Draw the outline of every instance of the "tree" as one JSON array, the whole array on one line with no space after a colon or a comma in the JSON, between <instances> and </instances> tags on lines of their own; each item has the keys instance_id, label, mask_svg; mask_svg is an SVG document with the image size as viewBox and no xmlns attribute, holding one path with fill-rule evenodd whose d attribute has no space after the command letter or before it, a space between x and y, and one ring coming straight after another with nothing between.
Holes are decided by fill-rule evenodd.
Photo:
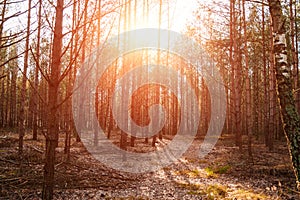
<instances>
[{"instance_id":1,"label":"tree","mask_svg":"<svg viewBox=\"0 0 300 200\"><path fill-rule=\"evenodd\" d=\"M31 0L29 0L28 3L28 10L27 23L26 38L25 51L24 60L24 64L22 80L21 99L20 111L19 116L19 154L22 155L23 151L23 138L25 134L25 108L26 94L27 74L28 63L29 53L29 39L30 35L31 13Z\"/></svg>"},{"instance_id":2,"label":"tree","mask_svg":"<svg viewBox=\"0 0 300 200\"><path fill-rule=\"evenodd\" d=\"M56 11L54 32L53 45L52 49L51 66L51 72L50 77L48 99L49 109L47 121L48 125L47 127L46 144L46 154L44 170L44 180L42 198L45 199L53 199L54 175L55 149L57 145L59 127L58 114L58 96L59 82L61 66L62 44L62 40L63 36L62 32L63 26L63 20L64 0L57 0Z\"/></svg>"},{"instance_id":3,"label":"tree","mask_svg":"<svg viewBox=\"0 0 300 200\"><path fill-rule=\"evenodd\" d=\"M42 18L42 13L41 15L42 9L42 2L43 1L39 0L38 17L37 43L36 50L36 65L34 75L34 92L33 101L34 106L33 111L33 140L37 140L37 135L38 135L37 131L38 127L38 90L37 92L39 81L39 75L40 61L40 57L41 51L40 53L41 37L41 32L42 26L41 28Z\"/></svg>"},{"instance_id":4,"label":"tree","mask_svg":"<svg viewBox=\"0 0 300 200\"><path fill-rule=\"evenodd\" d=\"M285 136L286 136L290 154L292 160L294 172L296 177L297 185L298 189L300 189L300 124L299 115L296 108L293 93L292 87L291 64L288 58L288 53L290 53L290 49L288 48L287 43L289 39L286 35L287 30L286 25L286 20L283 14L280 0L268 0L270 13L272 18L273 25L274 45L273 43L274 52L276 79L277 88L278 96L280 103L280 107Z\"/></svg>"},{"instance_id":5,"label":"tree","mask_svg":"<svg viewBox=\"0 0 300 200\"><path fill-rule=\"evenodd\" d=\"M64 112L60 109L64 103L68 101L72 94L72 92L67 92L64 99L60 93L62 88L60 86L63 81L66 85L69 90L72 85L73 80L72 75L76 78L77 70L77 61L83 62L85 58L84 54L91 51L94 46L93 39L94 33L90 38L88 33L93 32L95 18L98 4L91 3L91 11L89 8L89 1L85 0L82 8L79 2L74 0L72 23L75 24L70 24L71 30L65 33L62 32L68 27L67 25L63 26L64 8L65 10L64 0L58 0L55 8L54 27L50 27L53 31L53 38L51 48L50 68L49 72L40 70L48 86L48 92L46 92L48 101L46 107L46 122L47 132L45 133L46 139L46 150L44 172L43 190L42 195L43 199L53 199L54 177L55 151L58 144L59 132L61 127L59 123L63 122L63 117L59 114ZM118 7L116 6L97 17L102 17L115 11ZM62 40L67 35L71 34L71 38L67 44L65 44L67 39ZM64 121L69 122L70 113L69 113ZM70 112L70 105L66 105ZM71 141L66 141L67 145L69 145ZM70 78L64 82L66 77ZM68 153L68 146L65 153ZM74 47L75 48L70 50L70 47ZM45 21L49 21L48 17ZM75 12L77 16L75 17ZM77 6L75 11L76 4Z\"/></svg>"},{"instance_id":6,"label":"tree","mask_svg":"<svg viewBox=\"0 0 300 200\"><path fill-rule=\"evenodd\" d=\"M251 102L251 84L249 75L249 63L247 39L246 17L245 1L246 0L243 0L242 5L243 25L244 36L243 40L244 39L245 48L244 52L245 56L245 71L244 75L245 79L246 101L246 106L245 104L246 110L246 119L245 123L246 127L246 132L248 136L248 153L251 158L252 158L252 134L251 130L252 126L252 121Z\"/></svg>"},{"instance_id":7,"label":"tree","mask_svg":"<svg viewBox=\"0 0 300 200\"><path fill-rule=\"evenodd\" d=\"M9 120L8 124L10 128L14 128L16 126L17 122L17 99L17 75L18 69L17 67L18 63L16 59L10 61L8 66L11 72L10 74L11 74L10 93L10 108ZM15 45L11 47L10 53L10 57L15 57L17 54L18 48L17 50L17 45Z\"/></svg>"}]
</instances>

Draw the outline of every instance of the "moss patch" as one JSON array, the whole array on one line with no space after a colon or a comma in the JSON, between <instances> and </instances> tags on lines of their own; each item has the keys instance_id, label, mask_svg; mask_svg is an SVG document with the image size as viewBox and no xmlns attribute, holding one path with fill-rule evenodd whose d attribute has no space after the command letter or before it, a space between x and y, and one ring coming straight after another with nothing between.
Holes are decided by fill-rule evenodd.
<instances>
[{"instance_id":1,"label":"moss patch","mask_svg":"<svg viewBox=\"0 0 300 200\"><path fill-rule=\"evenodd\" d=\"M204 169L207 174L208 178L209 177L217 178L218 176L218 174L223 174L227 173L230 169L231 167L229 165L225 165L223 166L211 166L207 167Z\"/></svg>"},{"instance_id":2,"label":"moss patch","mask_svg":"<svg viewBox=\"0 0 300 200\"><path fill-rule=\"evenodd\" d=\"M193 195L197 195L205 197L208 199L223 199L226 197L227 191L227 187L222 185L217 184L209 185L199 184L183 183L179 183L180 187L182 187L188 190L187 194Z\"/></svg>"}]
</instances>

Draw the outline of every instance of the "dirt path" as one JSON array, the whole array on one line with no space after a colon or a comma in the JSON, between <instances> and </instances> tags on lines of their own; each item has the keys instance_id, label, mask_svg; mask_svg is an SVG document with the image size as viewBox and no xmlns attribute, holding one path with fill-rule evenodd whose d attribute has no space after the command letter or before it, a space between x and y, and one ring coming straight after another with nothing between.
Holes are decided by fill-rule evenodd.
<instances>
[{"instance_id":1,"label":"dirt path","mask_svg":"<svg viewBox=\"0 0 300 200\"><path fill-rule=\"evenodd\" d=\"M249 159L246 153L239 153L238 149L233 147L230 137L223 137L219 141L214 150L203 159L197 157L197 150L202 141L196 140L181 159L169 166L155 172L142 174L132 174L120 172L107 168L92 157L80 143L74 143L71 150L71 158L68 163L62 150L58 148L56 171L55 199L299 199L300 197L295 190L294 179L290 164L288 153L284 142L276 144L276 150L270 153L263 145L255 144L253 148L253 159ZM43 148L43 138L37 141L25 140L25 152L22 165L24 170L20 173L17 152L17 134L2 132L0 136L0 184L1 188L0 199L39 199L41 195Z\"/></svg>"}]
</instances>

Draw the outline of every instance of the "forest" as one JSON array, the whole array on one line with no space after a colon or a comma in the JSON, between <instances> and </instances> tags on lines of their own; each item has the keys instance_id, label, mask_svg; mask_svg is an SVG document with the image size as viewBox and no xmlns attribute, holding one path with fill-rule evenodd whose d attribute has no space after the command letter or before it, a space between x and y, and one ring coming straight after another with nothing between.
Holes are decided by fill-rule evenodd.
<instances>
[{"instance_id":1,"label":"forest","mask_svg":"<svg viewBox=\"0 0 300 200\"><path fill-rule=\"evenodd\" d=\"M300 2L295 0L69 0L0 0L0 199L215 199L300 199L300 91L299 52Z\"/></svg>"}]
</instances>

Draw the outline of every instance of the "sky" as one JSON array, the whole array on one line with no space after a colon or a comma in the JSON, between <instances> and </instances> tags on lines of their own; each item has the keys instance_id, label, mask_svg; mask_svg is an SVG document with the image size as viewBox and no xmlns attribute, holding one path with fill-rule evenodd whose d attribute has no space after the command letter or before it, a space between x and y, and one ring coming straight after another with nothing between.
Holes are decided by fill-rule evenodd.
<instances>
[{"instance_id":1,"label":"sky","mask_svg":"<svg viewBox=\"0 0 300 200\"><path fill-rule=\"evenodd\" d=\"M186 21L191 19L193 15L193 11L197 8L197 0L163 0L163 12L161 28L165 29L169 28L175 31L179 31L179 32L184 30ZM139 28L144 27L153 28L158 27L159 15L158 16L159 10L159 1L157 0L157 4L152 7L149 14L149 18L150 20L147 25L143 22L139 22L137 26ZM22 29L26 27L27 19L27 13L24 14L17 18L13 18L5 23L5 30L12 30L12 32L17 29ZM8 15L13 14L17 12L22 12L26 10L28 5L28 1L24 1L24 2L16 4L12 7L10 7ZM32 15L33 15L32 19L36 18L37 13L37 9L32 9ZM142 19L143 10L140 6L138 19ZM138 4L142 4L144 0L138 0ZM33 0L32 4L34 5L36 2L36 0ZM168 15L168 5L169 7L169 18ZM168 18L170 23L168 28Z\"/></svg>"},{"instance_id":2,"label":"sky","mask_svg":"<svg viewBox=\"0 0 300 200\"><path fill-rule=\"evenodd\" d=\"M169 28L172 29L175 31L180 31L185 27L185 23L193 18L193 13L197 8L197 0L177 0L175 6L174 19L171 27Z\"/></svg>"},{"instance_id":3,"label":"sky","mask_svg":"<svg viewBox=\"0 0 300 200\"><path fill-rule=\"evenodd\" d=\"M185 25L187 21L192 19L194 10L197 9L197 0L170 0L168 1L163 1L162 15L161 24L161 28L166 29L171 29L171 30L180 32L184 30L185 29ZM159 16L159 3L158 3L150 7L149 19L148 23L143 22L142 19L142 8L140 5L140 11L138 14L138 19L140 19L137 23L137 28L158 28ZM169 26L168 23L168 18L169 20Z\"/></svg>"}]
</instances>

